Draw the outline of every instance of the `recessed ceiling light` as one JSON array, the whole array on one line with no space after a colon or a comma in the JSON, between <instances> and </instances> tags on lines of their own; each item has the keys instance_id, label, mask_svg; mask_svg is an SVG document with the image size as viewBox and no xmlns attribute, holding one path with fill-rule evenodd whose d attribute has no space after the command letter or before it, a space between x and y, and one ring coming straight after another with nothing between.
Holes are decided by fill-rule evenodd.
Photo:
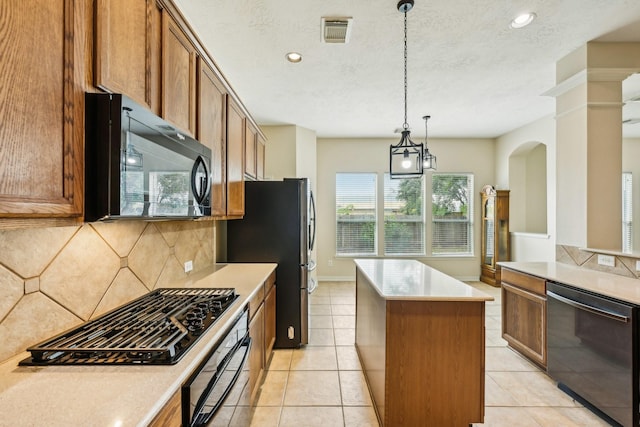
<instances>
[{"instance_id":1,"label":"recessed ceiling light","mask_svg":"<svg viewBox=\"0 0 640 427\"><path fill-rule=\"evenodd\" d=\"M522 28L528 25L535 19L536 15L535 13L523 13L514 18L511 22L510 27L515 29Z\"/></svg>"},{"instance_id":2,"label":"recessed ceiling light","mask_svg":"<svg viewBox=\"0 0 640 427\"><path fill-rule=\"evenodd\" d=\"M298 63L302 61L302 55L296 52L290 52L286 54L286 58L289 62L294 63Z\"/></svg>"}]
</instances>

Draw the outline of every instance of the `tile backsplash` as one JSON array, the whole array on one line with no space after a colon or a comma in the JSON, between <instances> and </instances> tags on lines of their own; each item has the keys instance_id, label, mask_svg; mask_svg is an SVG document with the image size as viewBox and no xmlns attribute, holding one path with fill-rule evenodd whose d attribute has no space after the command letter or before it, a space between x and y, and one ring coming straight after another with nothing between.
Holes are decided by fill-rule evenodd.
<instances>
[{"instance_id":1,"label":"tile backsplash","mask_svg":"<svg viewBox=\"0 0 640 427\"><path fill-rule=\"evenodd\" d=\"M562 263L576 266L587 269L605 272L632 278L640 279L640 271L636 270L636 265L637 257L629 257L621 254L613 256L615 259L614 266L607 266L598 264L598 252L584 250L577 247L565 245L556 245L556 261Z\"/></svg>"},{"instance_id":2,"label":"tile backsplash","mask_svg":"<svg viewBox=\"0 0 640 427\"><path fill-rule=\"evenodd\" d=\"M173 221L161 222L121 221L105 223L88 223L81 226L0 230L0 344L0 362L24 351L27 347L132 300L158 287L169 286L174 282L187 277L183 264L191 259L194 273L215 264L215 239L216 223L211 221Z\"/></svg>"}]
</instances>

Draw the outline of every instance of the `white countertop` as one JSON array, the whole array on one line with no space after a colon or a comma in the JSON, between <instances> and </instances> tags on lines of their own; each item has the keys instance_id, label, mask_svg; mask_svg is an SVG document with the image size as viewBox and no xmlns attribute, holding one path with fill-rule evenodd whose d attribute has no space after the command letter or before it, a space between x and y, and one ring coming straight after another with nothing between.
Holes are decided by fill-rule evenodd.
<instances>
[{"instance_id":1,"label":"white countertop","mask_svg":"<svg viewBox=\"0 0 640 427\"><path fill-rule=\"evenodd\" d=\"M357 266L367 277L379 295L383 298L389 300L477 301L491 301L495 298L416 260L402 259L356 259L355 262Z\"/></svg>"},{"instance_id":2,"label":"white countertop","mask_svg":"<svg viewBox=\"0 0 640 427\"><path fill-rule=\"evenodd\" d=\"M620 300L640 305L640 280L613 274L592 270L555 262L499 262L498 265L542 278L562 283Z\"/></svg>"},{"instance_id":3,"label":"white countertop","mask_svg":"<svg viewBox=\"0 0 640 427\"><path fill-rule=\"evenodd\" d=\"M165 366L136 365L130 366L66 366L26 367L16 365L29 355L25 352L0 365L0 427L29 426L90 426L111 427L148 425L195 368L222 335L229 321L235 318L257 289L269 277L277 264L229 264L216 271L212 268L192 275L186 282L171 285L174 287L234 287L240 297L185 355L178 364ZM40 321L47 321L45 316Z\"/></svg>"}]
</instances>

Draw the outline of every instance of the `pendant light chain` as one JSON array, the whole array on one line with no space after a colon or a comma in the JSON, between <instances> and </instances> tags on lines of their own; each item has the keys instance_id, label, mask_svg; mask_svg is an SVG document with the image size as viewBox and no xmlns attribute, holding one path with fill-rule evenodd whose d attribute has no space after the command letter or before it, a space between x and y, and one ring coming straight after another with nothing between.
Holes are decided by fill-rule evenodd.
<instances>
[{"instance_id":1,"label":"pendant light chain","mask_svg":"<svg viewBox=\"0 0 640 427\"><path fill-rule=\"evenodd\" d=\"M407 119L407 95L408 91L407 74L407 18L407 12L405 9L404 16L404 122L403 127L406 131L409 127Z\"/></svg>"}]
</instances>

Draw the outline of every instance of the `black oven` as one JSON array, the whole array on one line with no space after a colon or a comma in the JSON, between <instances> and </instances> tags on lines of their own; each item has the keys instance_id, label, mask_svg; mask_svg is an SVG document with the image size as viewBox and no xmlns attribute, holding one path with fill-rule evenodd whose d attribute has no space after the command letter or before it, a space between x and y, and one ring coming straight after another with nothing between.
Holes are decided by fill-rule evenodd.
<instances>
[{"instance_id":1,"label":"black oven","mask_svg":"<svg viewBox=\"0 0 640 427\"><path fill-rule=\"evenodd\" d=\"M249 335L249 325L248 306L242 312L227 331L184 384L181 391L182 421L182 427L192 427L205 426L214 420L222 409L223 404L234 410L234 404L225 405L226 401L239 398L243 388L247 386L249 378L247 361L251 346L251 339ZM233 413L223 415L231 419Z\"/></svg>"},{"instance_id":2,"label":"black oven","mask_svg":"<svg viewBox=\"0 0 640 427\"><path fill-rule=\"evenodd\" d=\"M210 215L211 165L211 150L190 136L125 96L120 94L98 93L87 93L85 97L85 130L85 221L115 219L187 219Z\"/></svg>"},{"instance_id":3,"label":"black oven","mask_svg":"<svg viewBox=\"0 0 640 427\"><path fill-rule=\"evenodd\" d=\"M638 371L637 308L629 304L567 286L547 281L547 328L548 350L547 367L549 375L558 382L558 387L577 399L613 425L637 426L639 422L639 375Z\"/></svg>"}]
</instances>

